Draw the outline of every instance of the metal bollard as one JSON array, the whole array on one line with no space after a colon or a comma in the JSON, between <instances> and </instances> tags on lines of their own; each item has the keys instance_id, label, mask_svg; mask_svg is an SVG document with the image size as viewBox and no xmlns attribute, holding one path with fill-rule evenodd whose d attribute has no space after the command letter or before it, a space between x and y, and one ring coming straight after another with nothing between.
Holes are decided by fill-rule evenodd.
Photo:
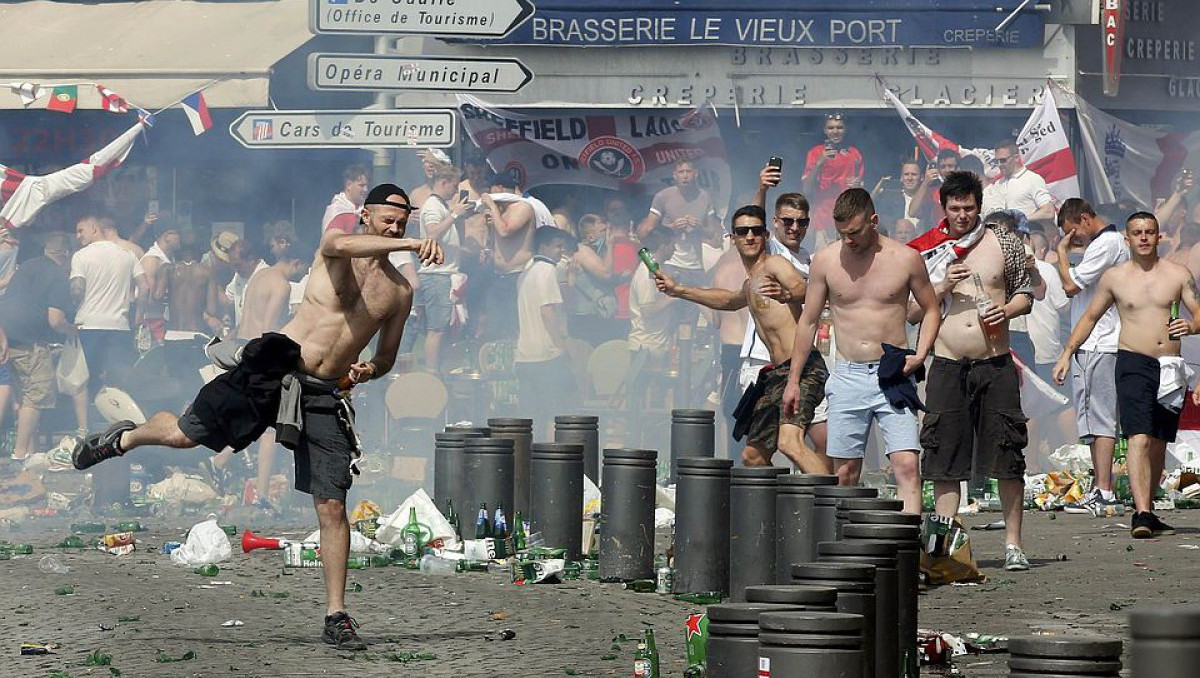
<instances>
[{"instance_id":1,"label":"metal bollard","mask_svg":"<svg viewBox=\"0 0 1200 678\"><path fill-rule=\"evenodd\" d=\"M900 665L898 611L897 544L881 541L877 542L851 539L837 542L822 542L817 546L821 562L866 564L875 566L876 615L874 629L867 629L874 634L875 648L875 664L873 669L875 678L901 678Z\"/></svg>"},{"instance_id":2,"label":"metal bollard","mask_svg":"<svg viewBox=\"0 0 1200 678\"><path fill-rule=\"evenodd\" d=\"M842 529L848 521L848 513L857 510L882 511L903 511L903 501L898 499L889 499L877 497L844 497L837 500L836 509L836 532L838 540L842 538Z\"/></svg>"},{"instance_id":3,"label":"metal bollard","mask_svg":"<svg viewBox=\"0 0 1200 678\"><path fill-rule=\"evenodd\" d=\"M447 500L453 501L457 513L462 517L473 515L473 507L466 504L468 500L465 489L465 480L463 472L463 457L466 439L488 437L490 429L463 427L447 427L443 433L443 440L449 441L452 437L460 442L439 449L435 433L435 462L434 491L439 510L445 511ZM446 488L444 494L440 488Z\"/></svg>"},{"instance_id":4,"label":"metal bollard","mask_svg":"<svg viewBox=\"0 0 1200 678\"><path fill-rule=\"evenodd\" d=\"M876 571L873 565L853 563L809 563L792 565L793 584L835 587L838 591L837 604L838 612L862 616L861 662L858 667L860 678L872 678L875 670L875 639L872 632L875 627L875 611L877 607L875 591ZM825 673L812 673L820 676L825 677Z\"/></svg>"},{"instance_id":5,"label":"metal bollard","mask_svg":"<svg viewBox=\"0 0 1200 678\"><path fill-rule=\"evenodd\" d=\"M791 564L812 562L816 560L815 543L812 539L813 525L813 493L818 486L835 486L839 479L834 475L806 474L785 474L777 477L776 518L777 541L775 565L776 576L775 582L779 584L791 583Z\"/></svg>"},{"instance_id":6,"label":"metal bollard","mask_svg":"<svg viewBox=\"0 0 1200 678\"><path fill-rule=\"evenodd\" d=\"M755 675L758 666L759 648L759 616L765 612L805 611L803 607L794 605L763 603L749 603L744 602L712 605L707 608L709 621L706 654L706 678L738 678Z\"/></svg>"},{"instance_id":7,"label":"metal bollard","mask_svg":"<svg viewBox=\"0 0 1200 678\"><path fill-rule=\"evenodd\" d=\"M816 554L816 544L825 541L835 541L839 538L836 519L838 501L845 498L876 498L877 492L876 488L840 486L817 487L814 491L814 529L812 533L813 554Z\"/></svg>"},{"instance_id":8,"label":"metal bollard","mask_svg":"<svg viewBox=\"0 0 1200 678\"><path fill-rule=\"evenodd\" d=\"M1178 678L1184 676L1196 676L1199 671L1196 664L1200 649L1200 604L1140 607L1130 613L1132 678Z\"/></svg>"},{"instance_id":9,"label":"metal bollard","mask_svg":"<svg viewBox=\"0 0 1200 678\"><path fill-rule=\"evenodd\" d=\"M583 446L584 473L597 487L601 482L600 469L599 418L595 416L579 415L564 415L555 417L554 442L578 444Z\"/></svg>"},{"instance_id":10,"label":"metal bollard","mask_svg":"<svg viewBox=\"0 0 1200 678\"><path fill-rule=\"evenodd\" d=\"M1036 636L1011 638L1009 642L1009 678L1070 678L1076 676L1087 676L1091 678L1118 678L1121 667L1122 641L1093 636L1049 637ZM1134 645L1133 678L1172 678L1197 675L1194 666L1188 666L1194 659L1180 665L1181 673L1139 673L1137 669L1137 640L1135 635ZM1174 617L1171 622L1173 627L1180 621Z\"/></svg>"},{"instance_id":11,"label":"metal bollard","mask_svg":"<svg viewBox=\"0 0 1200 678\"><path fill-rule=\"evenodd\" d=\"M759 615L759 662L757 675L787 678L795 676L810 676L824 678L856 678L863 675L862 667L866 664L862 647L871 627L861 615L823 612L764 612Z\"/></svg>"},{"instance_id":12,"label":"metal bollard","mask_svg":"<svg viewBox=\"0 0 1200 678\"><path fill-rule=\"evenodd\" d=\"M547 546L566 549L565 559L578 561L582 550L583 459L581 445L553 443L537 443L532 445L530 456L529 485L538 489L531 496L528 514L532 530L541 532Z\"/></svg>"},{"instance_id":13,"label":"metal bollard","mask_svg":"<svg viewBox=\"0 0 1200 678\"><path fill-rule=\"evenodd\" d=\"M685 593L711 591L727 592L729 584L730 484L732 460L710 458L677 458L674 463L679 480L676 495L675 560L676 564L675 591Z\"/></svg>"},{"instance_id":14,"label":"metal bollard","mask_svg":"<svg viewBox=\"0 0 1200 678\"><path fill-rule=\"evenodd\" d=\"M786 585L757 585L745 587L745 595L747 602L798 605L809 611L823 611L832 612L836 611L837 590L831 587L821 586Z\"/></svg>"},{"instance_id":15,"label":"metal bollard","mask_svg":"<svg viewBox=\"0 0 1200 678\"><path fill-rule=\"evenodd\" d=\"M846 525L843 531L847 539L891 542L897 544L898 602L899 656L909 671L917 671L919 663L917 653L918 603L920 576L920 515L895 512L850 512L851 523ZM874 524L859 523L861 520L883 521L890 520L894 523Z\"/></svg>"},{"instance_id":16,"label":"metal bollard","mask_svg":"<svg viewBox=\"0 0 1200 678\"><path fill-rule=\"evenodd\" d=\"M516 418L492 418L487 421L493 438L508 438L514 440L514 503L512 510L528 515L530 507L530 447L532 443L532 419Z\"/></svg>"},{"instance_id":17,"label":"metal bollard","mask_svg":"<svg viewBox=\"0 0 1200 678\"><path fill-rule=\"evenodd\" d=\"M715 457L715 414L712 410L689 409L673 409L671 415L670 464L672 471L671 482L678 482L674 472L674 462L678 459L688 457Z\"/></svg>"},{"instance_id":18,"label":"metal bollard","mask_svg":"<svg viewBox=\"0 0 1200 678\"><path fill-rule=\"evenodd\" d=\"M605 449L603 462L605 481L601 488L601 526L599 549L599 576L602 581L628 581L654 578L653 556L655 531L654 522L657 452L653 450L623 449Z\"/></svg>"},{"instance_id":19,"label":"metal bollard","mask_svg":"<svg viewBox=\"0 0 1200 678\"><path fill-rule=\"evenodd\" d=\"M461 513L468 522L463 525L464 536L470 531L467 526L474 524L473 516L481 504L486 504L490 512L502 503L506 511L511 511L513 499L513 443L512 439L471 438L466 440L463 452L463 480L462 489L465 497Z\"/></svg>"},{"instance_id":20,"label":"metal bollard","mask_svg":"<svg viewBox=\"0 0 1200 678\"><path fill-rule=\"evenodd\" d=\"M729 581L730 599L735 602L745 600L743 593L747 585L775 583L777 476L788 469L775 467L732 468L730 484L730 526Z\"/></svg>"}]
</instances>

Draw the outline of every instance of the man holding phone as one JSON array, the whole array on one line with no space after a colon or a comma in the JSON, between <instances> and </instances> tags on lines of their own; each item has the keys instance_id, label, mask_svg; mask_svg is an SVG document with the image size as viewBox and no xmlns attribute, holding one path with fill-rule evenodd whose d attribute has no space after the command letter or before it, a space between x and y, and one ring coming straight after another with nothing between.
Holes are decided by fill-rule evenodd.
<instances>
[{"instance_id":1,"label":"man holding phone","mask_svg":"<svg viewBox=\"0 0 1200 678\"><path fill-rule=\"evenodd\" d=\"M847 145L845 140L846 126L843 113L826 114L824 126L825 141L810 148L807 153L803 179L803 191L812 200L814 208L812 217L819 234L826 232L833 228L833 207L838 196L848 188L861 187L865 166L862 154L856 147Z\"/></svg>"},{"instance_id":2,"label":"man holding phone","mask_svg":"<svg viewBox=\"0 0 1200 678\"><path fill-rule=\"evenodd\" d=\"M469 210L469 204L464 191L459 190L459 170L450 166L440 166L434 170L432 193L420 210L420 237L441 243L445 258L441 264L423 266L417 271L420 284L416 287L414 303L425 329L424 356L426 370L435 373L440 371L441 340L450 327L453 315L452 278L459 270L459 253L462 245L457 223Z\"/></svg>"}]
</instances>

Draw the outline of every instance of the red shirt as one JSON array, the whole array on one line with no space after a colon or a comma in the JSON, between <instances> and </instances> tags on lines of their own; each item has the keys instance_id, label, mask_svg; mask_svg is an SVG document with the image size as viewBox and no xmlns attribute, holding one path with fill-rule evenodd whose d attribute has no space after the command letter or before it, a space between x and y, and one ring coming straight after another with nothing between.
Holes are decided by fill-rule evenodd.
<instances>
[{"instance_id":1,"label":"red shirt","mask_svg":"<svg viewBox=\"0 0 1200 678\"><path fill-rule=\"evenodd\" d=\"M627 238L620 237L614 240L612 244L613 249L612 258L613 273L619 275L627 275L636 269L639 260L637 254L637 246ZM617 302L616 318L623 319L629 319L629 306L630 282L625 280L614 288L614 292Z\"/></svg>"},{"instance_id":2,"label":"red shirt","mask_svg":"<svg viewBox=\"0 0 1200 678\"><path fill-rule=\"evenodd\" d=\"M343 213L333 218L326 227L325 231L335 230L340 231L346 234L353 234L357 229L359 222L359 215L352 213Z\"/></svg>"},{"instance_id":3,"label":"red shirt","mask_svg":"<svg viewBox=\"0 0 1200 678\"><path fill-rule=\"evenodd\" d=\"M865 171L863 156L856 147L843 148L832 158L825 161L818 176L815 194L808 196L813 207L812 220L813 227L819 230L833 228L832 210L838 195L848 187L853 179L861 180ZM824 152L825 148L824 143L813 146L807 153L804 174L808 175L813 171Z\"/></svg>"}]
</instances>

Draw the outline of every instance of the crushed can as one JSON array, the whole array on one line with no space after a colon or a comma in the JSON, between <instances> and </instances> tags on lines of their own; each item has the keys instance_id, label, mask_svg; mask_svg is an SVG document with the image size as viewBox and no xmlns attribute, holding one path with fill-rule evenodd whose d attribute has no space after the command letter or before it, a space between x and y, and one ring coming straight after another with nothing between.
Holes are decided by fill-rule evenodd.
<instances>
[{"instance_id":1,"label":"crushed can","mask_svg":"<svg viewBox=\"0 0 1200 678\"><path fill-rule=\"evenodd\" d=\"M97 549L113 555L125 555L134 551L135 549L134 537L132 532L117 532L103 535L97 542Z\"/></svg>"},{"instance_id":2,"label":"crushed can","mask_svg":"<svg viewBox=\"0 0 1200 678\"><path fill-rule=\"evenodd\" d=\"M320 545L313 542L294 542L287 544L283 550L284 568L319 568L324 566L320 556Z\"/></svg>"}]
</instances>

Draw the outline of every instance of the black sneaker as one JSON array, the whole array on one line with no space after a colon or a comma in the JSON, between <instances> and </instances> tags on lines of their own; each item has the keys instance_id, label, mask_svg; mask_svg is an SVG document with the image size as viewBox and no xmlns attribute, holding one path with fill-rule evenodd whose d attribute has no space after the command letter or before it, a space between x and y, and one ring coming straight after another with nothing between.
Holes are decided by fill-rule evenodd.
<instances>
[{"instance_id":1,"label":"black sneaker","mask_svg":"<svg viewBox=\"0 0 1200 678\"><path fill-rule=\"evenodd\" d=\"M72 463L76 470L84 470L105 460L123 455L117 444L122 434L138 427L132 421L124 420L115 423L107 429L104 433L87 437L81 440L75 447L72 454Z\"/></svg>"},{"instance_id":2,"label":"black sneaker","mask_svg":"<svg viewBox=\"0 0 1200 678\"><path fill-rule=\"evenodd\" d=\"M325 642L334 645L341 650L367 650L367 644L356 634L357 623L346 612L342 611L325 617L323 638Z\"/></svg>"},{"instance_id":3,"label":"black sneaker","mask_svg":"<svg viewBox=\"0 0 1200 678\"><path fill-rule=\"evenodd\" d=\"M1131 536L1135 539L1144 539L1166 535L1173 535L1177 533L1174 528L1161 521L1156 515L1151 512L1138 512L1134 514L1131 523Z\"/></svg>"}]
</instances>

